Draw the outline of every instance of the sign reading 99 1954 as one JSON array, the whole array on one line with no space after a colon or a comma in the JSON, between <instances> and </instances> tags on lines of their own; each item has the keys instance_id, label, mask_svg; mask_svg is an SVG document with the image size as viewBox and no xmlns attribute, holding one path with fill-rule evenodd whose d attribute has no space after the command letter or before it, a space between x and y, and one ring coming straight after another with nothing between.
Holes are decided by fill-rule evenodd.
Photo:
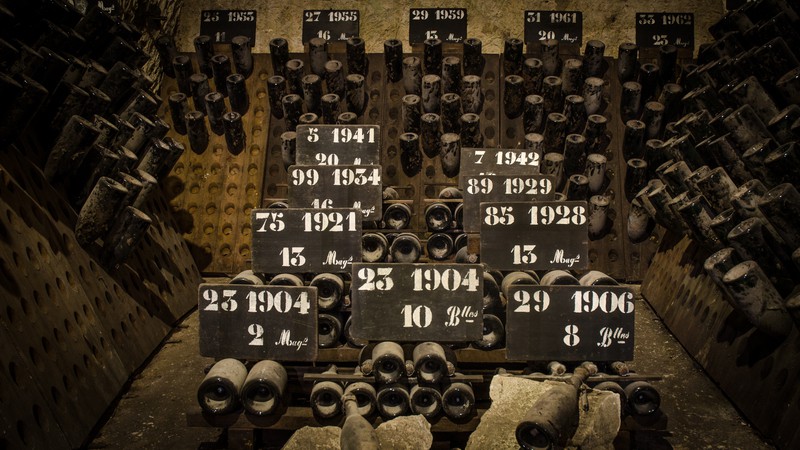
<instances>
[{"instance_id":1,"label":"sign reading 99 1954","mask_svg":"<svg viewBox=\"0 0 800 450\"><path fill-rule=\"evenodd\" d=\"M349 272L352 262L361 260L361 250L360 243L362 227L361 212L354 209L329 209L292 208L288 209L254 209L251 214L252 224L252 267L254 271L262 273Z\"/></svg>"},{"instance_id":2,"label":"sign reading 99 1954","mask_svg":"<svg viewBox=\"0 0 800 450\"><path fill-rule=\"evenodd\" d=\"M317 359L318 345L317 314L317 289L312 287L267 286L263 285L201 284L199 288L200 352L203 356L220 358L261 359L271 359L287 361L313 361Z\"/></svg>"},{"instance_id":3,"label":"sign reading 99 1954","mask_svg":"<svg viewBox=\"0 0 800 450\"><path fill-rule=\"evenodd\" d=\"M507 311L506 334L507 357L514 360L607 361L624 361L633 359L634 343L634 314L635 304L633 292L630 288L615 286L546 286L518 285L510 287Z\"/></svg>"},{"instance_id":4,"label":"sign reading 99 1954","mask_svg":"<svg viewBox=\"0 0 800 450\"><path fill-rule=\"evenodd\" d=\"M584 269L588 267L588 234L587 203L583 201L541 201L537 202L487 202L481 203L480 253L481 261L497 270L517 270Z\"/></svg>"}]
</instances>

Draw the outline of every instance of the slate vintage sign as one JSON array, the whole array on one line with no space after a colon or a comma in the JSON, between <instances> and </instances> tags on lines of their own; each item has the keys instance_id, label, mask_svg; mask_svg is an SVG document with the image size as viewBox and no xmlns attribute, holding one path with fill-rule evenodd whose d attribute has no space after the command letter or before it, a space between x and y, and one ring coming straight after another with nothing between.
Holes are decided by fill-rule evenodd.
<instances>
[{"instance_id":1,"label":"slate vintage sign","mask_svg":"<svg viewBox=\"0 0 800 450\"><path fill-rule=\"evenodd\" d=\"M482 336L483 318L482 306L483 290L483 277L482 266L475 264L440 264L354 263L352 267L352 326L351 331L354 336L361 339L376 340L459 342L479 340Z\"/></svg>"},{"instance_id":2,"label":"slate vintage sign","mask_svg":"<svg viewBox=\"0 0 800 450\"><path fill-rule=\"evenodd\" d=\"M306 43L314 38L321 38L330 41L345 41L351 37L355 37L359 36L360 19L360 12L357 10L304 10L303 14L302 41Z\"/></svg>"},{"instance_id":3,"label":"slate vintage sign","mask_svg":"<svg viewBox=\"0 0 800 450\"><path fill-rule=\"evenodd\" d=\"M510 287L507 309L506 336L507 359L528 361L539 360L578 361L625 361L634 359L634 324L635 296L630 288L615 286L554 286L517 285Z\"/></svg>"},{"instance_id":4,"label":"slate vintage sign","mask_svg":"<svg viewBox=\"0 0 800 450\"><path fill-rule=\"evenodd\" d=\"M211 37L212 42L219 43L230 43L233 38L237 36L248 36L251 40L251 45L255 45L256 41L256 20L257 16L255 10L202 10L200 18L200 35L206 35Z\"/></svg>"},{"instance_id":5,"label":"slate vintage sign","mask_svg":"<svg viewBox=\"0 0 800 450\"><path fill-rule=\"evenodd\" d=\"M481 203L480 253L482 262L497 270L519 270L584 269L588 267L588 234L587 201L545 202L487 202Z\"/></svg>"},{"instance_id":6,"label":"slate vintage sign","mask_svg":"<svg viewBox=\"0 0 800 450\"><path fill-rule=\"evenodd\" d=\"M252 234L252 267L255 272L264 273L295 273L318 272L349 273L352 262L361 260L361 246L362 216L361 211L354 209L335 209L289 208L287 209L255 209L251 212Z\"/></svg>"},{"instance_id":7,"label":"slate vintage sign","mask_svg":"<svg viewBox=\"0 0 800 450\"><path fill-rule=\"evenodd\" d=\"M527 201L541 201L554 200L555 194L555 176L551 175L469 175L463 177L464 187L463 212L463 226L465 231L475 233L480 232L482 214L480 206L482 202Z\"/></svg>"},{"instance_id":8,"label":"slate vintage sign","mask_svg":"<svg viewBox=\"0 0 800 450\"><path fill-rule=\"evenodd\" d=\"M257 360L270 359L281 361L316 361L318 350L317 310L317 288L259 285L201 284L198 290L198 303L200 326L200 353L204 356L219 358L233 358Z\"/></svg>"},{"instance_id":9,"label":"slate vintage sign","mask_svg":"<svg viewBox=\"0 0 800 450\"><path fill-rule=\"evenodd\" d=\"M354 208L361 211L363 220L376 220L382 216L382 191L381 166L376 165L302 166L297 165L288 167L288 204L294 208Z\"/></svg>"},{"instance_id":10,"label":"slate vintage sign","mask_svg":"<svg viewBox=\"0 0 800 450\"><path fill-rule=\"evenodd\" d=\"M658 13L636 13L636 43L641 47L658 47L669 44L673 45L680 48L694 49L694 26L695 22L693 13L668 13L664 12Z\"/></svg>"},{"instance_id":11,"label":"slate vintage sign","mask_svg":"<svg viewBox=\"0 0 800 450\"><path fill-rule=\"evenodd\" d=\"M582 33L583 19L581 11L555 11L529 10L525 11L524 30L524 36L525 42L533 42L548 39L555 39L567 44L575 44L580 46L582 42Z\"/></svg>"},{"instance_id":12,"label":"slate vintage sign","mask_svg":"<svg viewBox=\"0 0 800 450\"><path fill-rule=\"evenodd\" d=\"M380 127L376 125L297 125L297 145L296 160L298 165L376 165L380 164L381 145L380 140Z\"/></svg>"},{"instance_id":13,"label":"slate vintage sign","mask_svg":"<svg viewBox=\"0 0 800 450\"><path fill-rule=\"evenodd\" d=\"M409 42L412 44L419 44L428 39L439 39L444 42L453 43L461 43L467 36L467 10L464 8L413 8L409 10Z\"/></svg>"}]
</instances>

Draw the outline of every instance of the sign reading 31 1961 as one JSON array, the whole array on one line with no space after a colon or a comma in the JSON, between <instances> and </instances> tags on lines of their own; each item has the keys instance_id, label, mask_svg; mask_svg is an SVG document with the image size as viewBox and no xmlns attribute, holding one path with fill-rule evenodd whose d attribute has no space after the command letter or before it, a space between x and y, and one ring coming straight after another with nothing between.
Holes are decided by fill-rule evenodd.
<instances>
[{"instance_id":1,"label":"sign reading 31 1961","mask_svg":"<svg viewBox=\"0 0 800 450\"><path fill-rule=\"evenodd\" d=\"M506 334L507 357L514 360L607 361L624 361L633 359L634 341L634 296L631 289L617 286L544 286L518 285L510 287L507 311Z\"/></svg>"},{"instance_id":2,"label":"sign reading 31 1961","mask_svg":"<svg viewBox=\"0 0 800 450\"><path fill-rule=\"evenodd\" d=\"M573 44L580 45L582 40L582 30L583 20L581 11L546 11L531 10L525 11L524 34L525 42L532 42L549 39L555 39L567 44Z\"/></svg>"},{"instance_id":3,"label":"sign reading 31 1961","mask_svg":"<svg viewBox=\"0 0 800 450\"><path fill-rule=\"evenodd\" d=\"M587 201L542 201L540 202L489 202L481 203L480 253L482 262L497 270L517 270L584 269L588 267L588 234Z\"/></svg>"},{"instance_id":4,"label":"sign reading 31 1961","mask_svg":"<svg viewBox=\"0 0 800 450\"><path fill-rule=\"evenodd\" d=\"M352 335L360 339L379 340L458 342L479 340L482 334L483 320L482 310L483 284L482 266L474 264L444 264L354 263L352 267Z\"/></svg>"},{"instance_id":5,"label":"sign reading 31 1961","mask_svg":"<svg viewBox=\"0 0 800 450\"><path fill-rule=\"evenodd\" d=\"M254 271L264 273L335 272L350 272L350 263L361 260L361 248L360 243L362 227L361 212L354 209L254 209L251 214L252 220L252 267Z\"/></svg>"}]
</instances>

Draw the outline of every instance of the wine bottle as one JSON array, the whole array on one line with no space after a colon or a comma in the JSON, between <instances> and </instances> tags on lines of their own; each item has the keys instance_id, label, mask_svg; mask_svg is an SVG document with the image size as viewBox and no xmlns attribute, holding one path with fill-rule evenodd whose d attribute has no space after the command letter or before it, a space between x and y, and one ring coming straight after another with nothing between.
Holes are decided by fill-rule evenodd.
<instances>
[{"instance_id":1,"label":"wine bottle","mask_svg":"<svg viewBox=\"0 0 800 450\"><path fill-rule=\"evenodd\" d=\"M425 210L425 220L428 230L433 231L444 231L451 228L453 219L451 210L445 203L431 203Z\"/></svg>"},{"instance_id":2,"label":"wine bottle","mask_svg":"<svg viewBox=\"0 0 800 450\"><path fill-rule=\"evenodd\" d=\"M318 316L318 344L319 348L330 348L338 346L342 330L342 324L340 319L337 315L320 313Z\"/></svg>"},{"instance_id":3,"label":"wine bottle","mask_svg":"<svg viewBox=\"0 0 800 450\"><path fill-rule=\"evenodd\" d=\"M483 334L481 339L473 342L473 345L480 350L491 350L497 348L502 347L505 341L505 328L500 318L493 314L483 313Z\"/></svg>"},{"instance_id":4,"label":"wine bottle","mask_svg":"<svg viewBox=\"0 0 800 450\"><path fill-rule=\"evenodd\" d=\"M433 342L424 342L415 346L412 354L414 367L420 382L432 384L436 384L449 374L448 365L444 349L440 344Z\"/></svg>"},{"instance_id":5,"label":"wine bottle","mask_svg":"<svg viewBox=\"0 0 800 450\"><path fill-rule=\"evenodd\" d=\"M431 260L439 261L446 260L453 253L454 247L454 243L452 238L450 235L443 233L435 233L428 237L426 244L426 253Z\"/></svg>"},{"instance_id":6,"label":"wine bottle","mask_svg":"<svg viewBox=\"0 0 800 450\"><path fill-rule=\"evenodd\" d=\"M385 341L376 345L373 349L371 355L373 372L377 382L383 384L396 383L401 377L405 375L405 362L403 348L395 342Z\"/></svg>"},{"instance_id":7,"label":"wine bottle","mask_svg":"<svg viewBox=\"0 0 800 450\"><path fill-rule=\"evenodd\" d=\"M421 415L427 419L432 419L438 416L442 413L442 396L438 389L431 386L421 385L417 384L412 387L410 393L410 408L412 413Z\"/></svg>"},{"instance_id":8,"label":"wine bottle","mask_svg":"<svg viewBox=\"0 0 800 450\"><path fill-rule=\"evenodd\" d=\"M442 408L446 416L452 420L461 420L467 417L473 413L475 405L475 397L472 387L468 384L461 382L455 382L448 385L442 394Z\"/></svg>"},{"instance_id":9,"label":"wine bottle","mask_svg":"<svg viewBox=\"0 0 800 450\"><path fill-rule=\"evenodd\" d=\"M340 303L344 293L344 282L341 276L331 273L320 273L313 278L309 285L313 287L317 287L317 294L318 306L320 311L329 311L335 309Z\"/></svg>"},{"instance_id":10,"label":"wine bottle","mask_svg":"<svg viewBox=\"0 0 800 450\"><path fill-rule=\"evenodd\" d=\"M639 381L628 384L624 389L625 396L627 399L627 406L631 414L638 416L646 416L654 414L659 410L661 398L659 392L649 383L645 381Z\"/></svg>"},{"instance_id":11,"label":"wine bottle","mask_svg":"<svg viewBox=\"0 0 800 450\"><path fill-rule=\"evenodd\" d=\"M389 244L385 236L381 233L375 233L370 232L362 234L361 245L361 254L363 262L380 262L384 261L389 252Z\"/></svg>"},{"instance_id":12,"label":"wine bottle","mask_svg":"<svg viewBox=\"0 0 800 450\"><path fill-rule=\"evenodd\" d=\"M418 261L421 255L421 244L418 237L411 233L401 233L393 240L390 246L389 251L393 262L400 263L414 263Z\"/></svg>"},{"instance_id":13,"label":"wine bottle","mask_svg":"<svg viewBox=\"0 0 800 450\"><path fill-rule=\"evenodd\" d=\"M342 397L342 401L346 416L345 422L342 427L340 438L340 448L343 450L377 450L381 447L376 433L371 424L366 420L361 412L357 396L351 393L345 393Z\"/></svg>"},{"instance_id":14,"label":"wine bottle","mask_svg":"<svg viewBox=\"0 0 800 450\"><path fill-rule=\"evenodd\" d=\"M392 419L407 414L410 408L410 395L408 389L404 386L398 383L390 383L383 386L377 393L377 402L379 414L385 419Z\"/></svg>"},{"instance_id":15,"label":"wine bottle","mask_svg":"<svg viewBox=\"0 0 800 450\"><path fill-rule=\"evenodd\" d=\"M310 396L310 401L313 415L317 418L322 419L330 419L338 416L341 412L341 400L343 393L343 388L339 383L331 381L317 381L313 387ZM336 366L332 366L322 374L337 374L338 370Z\"/></svg>"},{"instance_id":16,"label":"wine bottle","mask_svg":"<svg viewBox=\"0 0 800 450\"><path fill-rule=\"evenodd\" d=\"M204 412L215 415L227 414L236 411L240 404L240 398L239 394L247 376L247 370L243 363L235 359L229 358L215 363L199 386L197 393L197 399Z\"/></svg>"},{"instance_id":17,"label":"wine bottle","mask_svg":"<svg viewBox=\"0 0 800 450\"><path fill-rule=\"evenodd\" d=\"M246 412L259 416L266 416L275 413L281 407L288 380L288 375L285 369L280 363L270 360L264 360L257 363L250 369L241 391L241 400Z\"/></svg>"}]
</instances>

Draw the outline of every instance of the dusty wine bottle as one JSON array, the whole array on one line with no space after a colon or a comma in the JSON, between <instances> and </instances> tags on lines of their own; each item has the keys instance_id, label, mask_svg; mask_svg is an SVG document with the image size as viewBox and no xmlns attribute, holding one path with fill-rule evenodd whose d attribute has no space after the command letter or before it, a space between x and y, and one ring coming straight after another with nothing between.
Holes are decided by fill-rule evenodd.
<instances>
[{"instance_id":1,"label":"dusty wine bottle","mask_svg":"<svg viewBox=\"0 0 800 450\"><path fill-rule=\"evenodd\" d=\"M444 349L440 344L433 342L423 342L415 346L413 350L412 357L415 370L419 381L423 383L434 384L439 383L443 378L448 376L450 372Z\"/></svg>"},{"instance_id":2,"label":"dusty wine bottle","mask_svg":"<svg viewBox=\"0 0 800 450\"><path fill-rule=\"evenodd\" d=\"M410 407L412 413L421 415L427 419L433 419L442 413L442 399L441 394L436 388L417 384L412 387L410 393Z\"/></svg>"},{"instance_id":3,"label":"dusty wine bottle","mask_svg":"<svg viewBox=\"0 0 800 450\"><path fill-rule=\"evenodd\" d=\"M203 411L215 415L221 415L231 413L237 410L241 404L239 394L247 376L247 370L243 363L235 359L229 358L221 360L214 364L198 388L197 395L198 402Z\"/></svg>"},{"instance_id":4,"label":"dusty wine bottle","mask_svg":"<svg viewBox=\"0 0 800 450\"><path fill-rule=\"evenodd\" d=\"M452 420L461 420L469 416L474 412L475 402L475 397L472 387L468 384L460 382L454 382L449 384L442 394L442 404L445 415Z\"/></svg>"},{"instance_id":5,"label":"dusty wine bottle","mask_svg":"<svg viewBox=\"0 0 800 450\"><path fill-rule=\"evenodd\" d=\"M344 282L341 276L331 273L319 273L311 281L309 286L317 288L317 293L318 309L321 311L329 311L334 309L340 304L344 294Z\"/></svg>"},{"instance_id":6,"label":"dusty wine bottle","mask_svg":"<svg viewBox=\"0 0 800 450\"><path fill-rule=\"evenodd\" d=\"M331 419L337 416L341 413L341 399L344 392L340 383L325 380L316 382L313 387L309 398L313 415L317 418L322 419ZM322 374L337 374L338 370L336 366L332 366Z\"/></svg>"},{"instance_id":7,"label":"dusty wine bottle","mask_svg":"<svg viewBox=\"0 0 800 450\"><path fill-rule=\"evenodd\" d=\"M388 341L384 341L377 344L372 350L371 356L373 371L376 381L380 384L389 384L398 382L406 374L404 354L402 347L397 343Z\"/></svg>"},{"instance_id":8,"label":"dusty wine bottle","mask_svg":"<svg viewBox=\"0 0 800 450\"><path fill-rule=\"evenodd\" d=\"M362 262L380 262L385 260L389 252L389 244L385 236L381 233L374 233L369 232L362 234L361 250Z\"/></svg>"},{"instance_id":9,"label":"dusty wine bottle","mask_svg":"<svg viewBox=\"0 0 800 450\"><path fill-rule=\"evenodd\" d=\"M250 369L241 391L241 401L245 411L250 414L261 416L267 416L276 413L282 405L288 382L288 375L285 369L280 363L270 360L261 360Z\"/></svg>"}]
</instances>

